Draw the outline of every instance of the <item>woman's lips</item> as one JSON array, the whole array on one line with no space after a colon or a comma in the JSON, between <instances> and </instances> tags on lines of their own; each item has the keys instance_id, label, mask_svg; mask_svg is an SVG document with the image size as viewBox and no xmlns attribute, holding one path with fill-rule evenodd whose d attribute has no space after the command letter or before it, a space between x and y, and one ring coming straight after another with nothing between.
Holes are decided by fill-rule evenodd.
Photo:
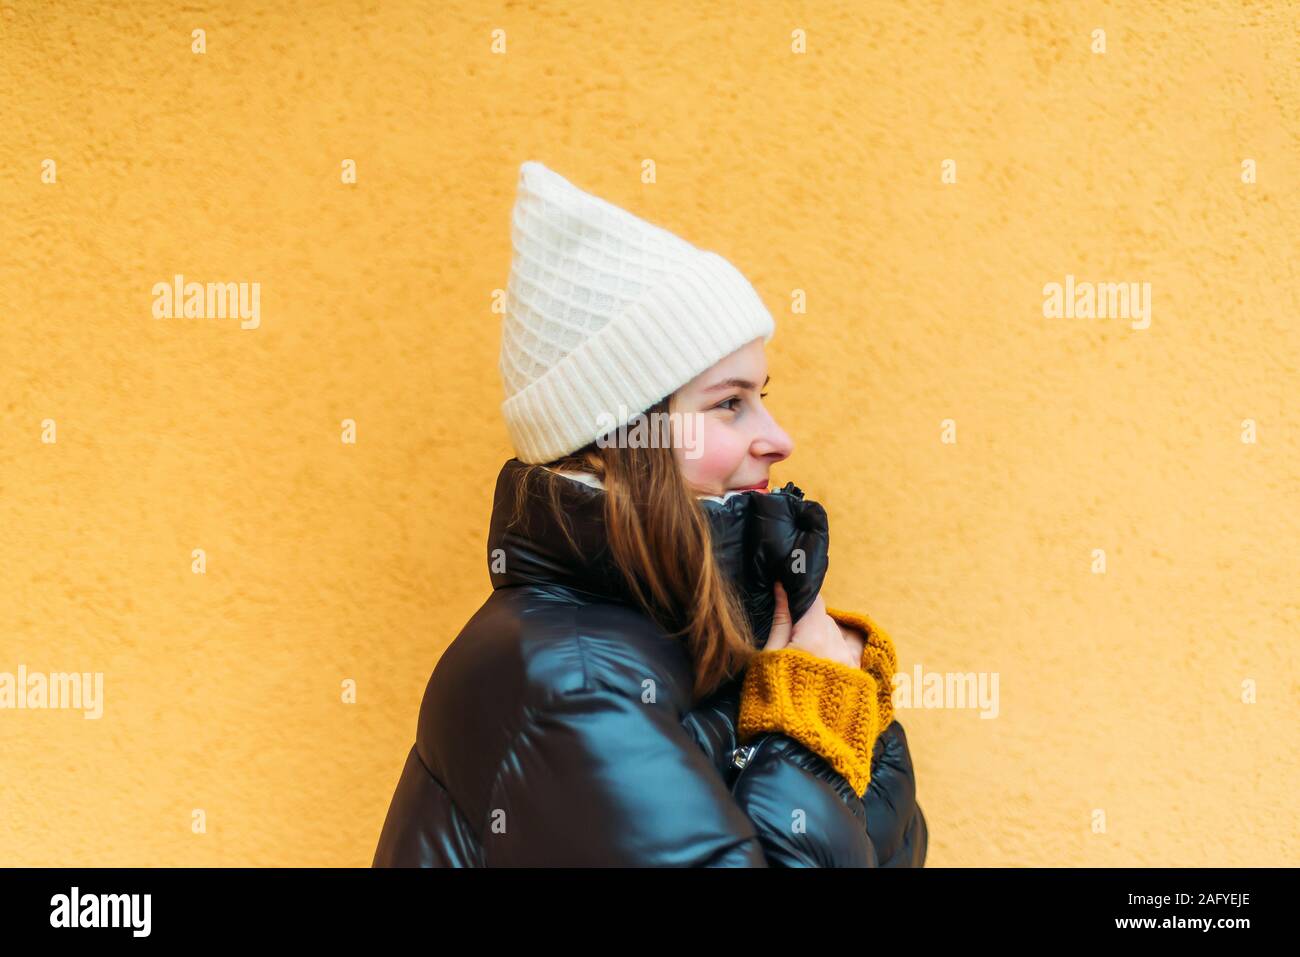
<instances>
[{"instance_id":1,"label":"woman's lips","mask_svg":"<svg viewBox=\"0 0 1300 957\"><path fill-rule=\"evenodd\" d=\"M768 482L764 482L748 486L738 487L731 491L751 491L749 490L760 491L766 493L768 489Z\"/></svg>"}]
</instances>

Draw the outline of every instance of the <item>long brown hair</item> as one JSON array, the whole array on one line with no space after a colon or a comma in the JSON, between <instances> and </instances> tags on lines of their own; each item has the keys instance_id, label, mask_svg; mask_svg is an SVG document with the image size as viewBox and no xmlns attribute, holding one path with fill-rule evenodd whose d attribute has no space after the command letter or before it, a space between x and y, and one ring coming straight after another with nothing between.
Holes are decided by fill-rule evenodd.
<instances>
[{"instance_id":1,"label":"long brown hair","mask_svg":"<svg viewBox=\"0 0 1300 957\"><path fill-rule=\"evenodd\" d=\"M681 472L671 447L653 442L647 447L600 446L594 441L583 448L550 462L525 466L518 484L513 523L524 516L530 492L539 477L546 501L573 548L578 547L568 529L560 500L561 483L572 480L546 472L546 468L591 473L601 480L605 488L604 518L611 555L643 610L666 630L670 638L683 640L694 665L694 694L697 704L743 668L756 650L747 618L731 583L722 575L714 556L710 524ZM654 413L668 413L669 401L667 397L645 411L650 423L667 422Z\"/></svg>"}]
</instances>

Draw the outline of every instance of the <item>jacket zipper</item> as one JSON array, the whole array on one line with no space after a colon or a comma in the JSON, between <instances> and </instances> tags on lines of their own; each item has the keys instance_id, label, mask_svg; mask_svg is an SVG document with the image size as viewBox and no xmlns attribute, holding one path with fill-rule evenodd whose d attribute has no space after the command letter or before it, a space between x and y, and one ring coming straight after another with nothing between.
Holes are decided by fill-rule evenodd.
<instances>
[{"instance_id":1,"label":"jacket zipper","mask_svg":"<svg viewBox=\"0 0 1300 957\"><path fill-rule=\"evenodd\" d=\"M757 745L740 746L732 751L731 762L732 766L739 769L745 768L752 758L757 748Z\"/></svg>"}]
</instances>

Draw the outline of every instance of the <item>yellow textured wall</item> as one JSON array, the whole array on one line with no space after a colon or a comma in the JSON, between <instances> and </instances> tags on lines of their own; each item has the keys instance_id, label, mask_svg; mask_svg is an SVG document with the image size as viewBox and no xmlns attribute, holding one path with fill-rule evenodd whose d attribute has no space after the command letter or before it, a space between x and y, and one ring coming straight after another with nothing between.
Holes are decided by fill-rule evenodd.
<instances>
[{"instance_id":1,"label":"yellow textured wall","mask_svg":"<svg viewBox=\"0 0 1300 957\"><path fill-rule=\"evenodd\" d=\"M903 671L997 673L998 717L967 708L902 709L931 833L929 865L1297 865L1297 599L1300 162L1300 46L1290 3L751 3L730 5L581 3L42 4L0 0L0 230L0 404L0 670L103 672L103 717L58 710L0 710L0 863L24 865L367 865L408 747L428 670L489 590L484 547L492 481L510 451L501 420L493 289L504 288L510 259L508 218L520 162L529 158L737 263L777 316L769 404L798 446L773 478L796 481L831 514L830 605L866 610L895 638ZM194 281L260 282L260 322L153 318L151 288L179 273ZM1151 324L1043 316L1043 287L1066 279L1151 283ZM356 420L356 444L340 441L341 420Z\"/></svg>"}]
</instances>

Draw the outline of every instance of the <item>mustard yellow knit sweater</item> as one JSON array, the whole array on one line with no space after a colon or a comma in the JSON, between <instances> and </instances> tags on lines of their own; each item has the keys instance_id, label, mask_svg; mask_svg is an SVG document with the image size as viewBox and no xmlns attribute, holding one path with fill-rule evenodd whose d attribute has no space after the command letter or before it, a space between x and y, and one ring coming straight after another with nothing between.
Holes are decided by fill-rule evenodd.
<instances>
[{"instance_id":1,"label":"mustard yellow knit sweater","mask_svg":"<svg viewBox=\"0 0 1300 957\"><path fill-rule=\"evenodd\" d=\"M863 631L866 641L858 669L791 647L760 651L752 658L744 678L736 737L742 746L763 731L782 731L822 756L844 776L859 798L865 794L871 777L871 758L877 736L893 721L892 680L898 666L893 642L868 615L828 608L827 612L837 623Z\"/></svg>"}]
</instances>

